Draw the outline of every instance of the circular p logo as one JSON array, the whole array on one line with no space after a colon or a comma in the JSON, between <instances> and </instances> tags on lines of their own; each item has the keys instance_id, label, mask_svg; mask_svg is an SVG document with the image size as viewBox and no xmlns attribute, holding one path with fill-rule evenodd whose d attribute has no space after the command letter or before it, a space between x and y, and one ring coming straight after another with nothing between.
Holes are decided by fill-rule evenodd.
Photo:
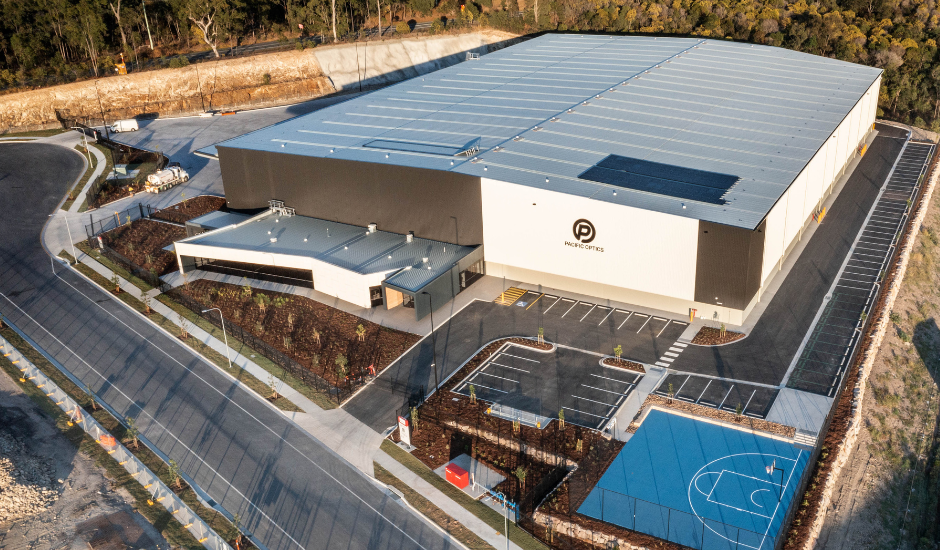
<instances>
[{"instance_id":1,"label":"circular p logo","mask_svg":"<svg viewBox=\"0 0 940 550\"><path fill-rule=\"evenodd\" d=\"M573 234L576 240L582 243L589 243L593 241L596 235L596 230L592 223L586 219L578 219L573 226Z\"/></svg>"}]
</instances>

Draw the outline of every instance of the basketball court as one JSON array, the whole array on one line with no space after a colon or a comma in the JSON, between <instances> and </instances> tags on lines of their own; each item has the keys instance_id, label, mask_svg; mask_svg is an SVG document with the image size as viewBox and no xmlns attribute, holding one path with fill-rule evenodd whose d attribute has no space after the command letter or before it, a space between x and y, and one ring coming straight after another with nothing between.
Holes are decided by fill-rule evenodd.
<instances>
[{"instance_id":1,"label":"basketball court","mask_svg":"<svg viewBox=\"0 0 940 550\"><path fill-rule=\"evenodd\" d=\"M784 440L653 409L578 509L581 514L697 549L772 550L809 458L809 453Z\"/></svg>"}]
</instances>

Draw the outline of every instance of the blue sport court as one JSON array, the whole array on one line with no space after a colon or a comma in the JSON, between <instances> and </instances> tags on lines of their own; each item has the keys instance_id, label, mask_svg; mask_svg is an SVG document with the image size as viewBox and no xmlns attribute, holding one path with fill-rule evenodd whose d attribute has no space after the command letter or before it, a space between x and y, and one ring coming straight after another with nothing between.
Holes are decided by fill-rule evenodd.
<instances>
[{"instance_id":1,"label":"blue sport court","mask_svg":"<svg viewBox=\"0 0 940 550\"><path fill-rule=\"evenodd\" d=\"M808 452L786 441L653 409L580 506L578 512L590 517L697 549L712 550L773 550L776 539L810 456Z\"/></svg>"}]
</instances>

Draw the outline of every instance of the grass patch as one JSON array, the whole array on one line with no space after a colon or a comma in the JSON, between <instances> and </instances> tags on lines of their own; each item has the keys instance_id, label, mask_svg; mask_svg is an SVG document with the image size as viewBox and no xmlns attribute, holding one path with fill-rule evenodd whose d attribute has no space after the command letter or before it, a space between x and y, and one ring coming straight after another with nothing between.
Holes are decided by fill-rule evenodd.
<instances>
[{"instance_id":1,"label":"grass patch","mask_svg":"<svg viewBox=\"0 0 940 550\"><path fill-rule=\"evenodd\" d=\"M93 258L105 267L131 283L143 292L147 292L155 289L142 279L131 274L126 268L89 246L86 240L78 241L75 246L80 250ZM104 287L110 289L110 283Z\"/></svg>"},{"instance_id":2,"label":"grass patch","mask_svg":"<svg viewBox=\"0 0 940 550\"><path fill-rule=\"evenodd\" d=\"M290 387L309 399L324 410L329 410L337 407L336 401L329 394L318 391L294 376L263 355L229 334L228 339L230 347L237 352L250 359L266 371L283 381ZM167 295L161 294L156 299L177 313L183 315L187 320L220 340L224 338L221 329L188 308L177 302Z\"/></svg>"},{"instance_id":3,"label":"grass patch","mask_svg":"<svg viewBox=\"0 0 940 550\"><path fill-rule=\"evenodd\" d=\"M101 174L106 174L113 171L113 152L106 148L96 144L90 143L89 145L100 151L104 157L106 165ZM82 198L82 203L78 210L80 212L84 212L88 210L87 195Z\"/></svg>"},{"instance_id":4,"label":"grass patch","mask_svg":"<svg viewBox=\"0 0 940 550\"><path fill-rule=\"evenodd\" d=\"M256 378L244 369L233 364L230 368L227 357L194 338L188 338L181 341L263 398L267 398L272 393L269 385ZM127 292L122 292L117 295L111 293L112 283L86 265L80 263L73 266L78 271L131 307L138 312L148 317L151 321L171 334L178 334L180 330L179 326L160 314L153 311L148 315L144 313L146 308L142 302ZM284 397L272 402L277 408L287 412L304 412L299 407ZM63 251L60 256L72 262L72 257Z\"/></svg>"},{"instance_id":5,"label":"grass patch","mask_svg":"<svg viewBox=\"0 0 940 550\"><path fill-rule=\"evenodd\" d=\"M4 133L0 137L35 137L37 138L55 136L66 132L70 130L59 128L52 129L22 132Z\"/></svg>"},{"instance_id":6,"label":"grass patch","mask_svg":"<svg viewBox=\"0 0 940 550\"><path fill-rule=\"evenodd\" d=\"M471 550L486 549L495 549L467 528L418 493L399 479L383 468L378 463L373 462L376 479L401 491L410 505L443 529L453 537L461 542Z\"/></svg>"},{"instance_id":7,"label":"grass patch","mask_svg":"<svg viewBox=\"0 0 940 550\"><path fill-rule=\"evenodd\" d=\"M386 438L381 445L381 449L406 467L482 520L495 530L502 533L504 526L504 517L494 510L472 498L437 475L419 460L390 441ZM521 548L527 550L547 550L546 546L530 534L513 523L509 523L509 539Z\"/></svg>"},{"instance_id":8,"label":"grass patch","mask_svg":"<svg viewBox=\"0 0 940 550\"><path fill-rule=\"evenodd\" d=\"M97 165L97 157L92 154L86 154L84 151L84 146L80 144L75 146L75 149L87 160L90 155L91 162L84 174L69 193L68 197L61 207L61 209L67 211L72 206L93 173Z\"/></svg>"},{"instance_id":9,"label":"grass patch","mask_svg":"<svg viewBox=\"0 0 940 550\"><path fill-rule=\"evenodd\" d=\"M195 550L204 548L163 506L149 506L146 501L151 495L96 442L77 425L68 426L68 419L64 412L31 383L19 381L19 372L8 359L0 359L0 367L44 413L50 417L65 438L102 469L115 486L123 488L133 497L137 510L158 530L171 546ZM0 333L37 367L84 407L91 405L90 398L10 328L3 328ZM216 511L205 509L200 503L187 502L201 517L207 513L218 515L231 529L231 525ZM107 415L113 425L118 423L102 409L92 415L100 421L101 413ZM220 524L215 520L213 527ZM188 487L186 492L193 493ZM161 470L150 468L156 472Z\"/></svg>"}]
</instances>

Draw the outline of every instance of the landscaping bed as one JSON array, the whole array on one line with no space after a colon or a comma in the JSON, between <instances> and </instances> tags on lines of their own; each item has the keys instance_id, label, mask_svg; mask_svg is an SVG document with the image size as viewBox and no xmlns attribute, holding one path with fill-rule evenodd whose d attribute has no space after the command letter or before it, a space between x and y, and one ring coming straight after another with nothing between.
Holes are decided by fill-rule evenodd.
<instances>
[{"instance_id":1,"label":"landscaping bed","mask_svg":"<svg viewBox=\"0 0 940 550\"><path fill-rule=\"evenodd\" d=\"M155 212L150 216L153 218L175 223L184 224L185 222L214 211L223 210L226 205L226 201L224 197L203 195L184 200L177 204Z\"/></svg>"},{"instance_id":2,"label":"landscaping bed","mask_svg":"<svg viewBox=\"0 0 940 550\"><path fill-rule=\"evenodd\" d=\"M626 369L627 370L645 374L646 372L642 364L622 359L612 358L608 357L603 360L603 365Z\"/></svg>"},{"instance_id":3,"label":"landscaping bed","mask_svg":"<svg viewBox=\"0 0 940 550\"><path fill-rule=\"evenodd\" d=\"M710 418L760 431L791 438L795 436L795 428L744 415L738 415L734 413L677 399L671 399L650 393L626 430L630 433L635 433L640 425L639 420L649 406L653 406L685 412L695 416Z\"/></svg>"},{"instance_id":4,"label":"landscaping bed","mask_svg":"<svg viewBox=\"0 0 940 550\"><path fill-rule=\"evenodd\" d=\"M438 468L461 454L468 454L507 478L492 490L505 493L511 501L521 502L528 496L530 505L534 506L532 494L543 480L557 479L567 471L573 468L599 445L620 447L623 443L607 441L599 432L569 423L553 420L541 429L520 424L515 426L512 421L488 415L489 404L451 391L467 375L507 343L512 343L544 350L553 348L551 344L540 344L526 338L507 338L490 343L455 373L417 409L417 421L412 417L411 443L415 448L411 454L432 469ZM519 467L526 470L524 485L517 473ZM393 441L400 441L397 429L392 435Z\"/></svg>"},{"instance_id":5,"label":"landscaping bed","mask_svg":"<svg viewBox=\"0 0 940 550\"><path fill-rule=\"evenodd\" d=\"M420 339L418 335L384 327L305 297L212 281L203 279L178 287L177 291L206 306L220 308L226 321L237 324L244 330L253 334L278 351L290 357L334 386L348 388L361 384L372 374L368 367L373 366L376 375ZM336 359L341 355L347 362L344 369L340 369ZM362 326L362 337L356 331Z\"/></svg>"},{"instance_id":6,"label":"landscaping bed","mask_svg":"<svg viewBox=\"0 0 940 550\"><path fill-rule=\"evenodd\" d=\"M733 332L712 327L702 327L692 340L692 344L707 346L711 346L725 344L738 340L744 337L744 333Z\"/></svg>"},{"instance_id":7,"label":"landscaping bed","mask_svg":"<svg viewBox=\"0 0 940 550\"><path fill-rule=\"evenodd\" d=\"M160 276L177 269L175 254L162 249L174 242L186 237L186 233L183 227L145 219L139 219L100 235L104 244L138 265Z\"/></svg>"}]
</instances>

